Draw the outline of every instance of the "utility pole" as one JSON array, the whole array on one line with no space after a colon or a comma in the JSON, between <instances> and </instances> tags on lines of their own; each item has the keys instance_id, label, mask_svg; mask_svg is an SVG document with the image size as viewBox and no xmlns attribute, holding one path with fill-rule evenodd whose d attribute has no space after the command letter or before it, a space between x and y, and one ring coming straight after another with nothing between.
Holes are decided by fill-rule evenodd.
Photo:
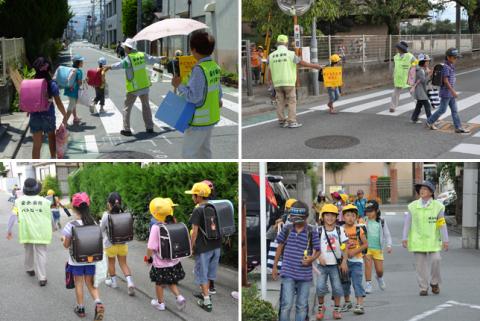
<instances>
[{"instance_id":1,"label":"utility pole","mask_svg":"<svg viewBox=\"0 0 480 321\"><path fill-rule=\"evenodd\" d=\"M142 0L137 0L137 33L141 31L142 27Z\"/></svg>"},{"instance_id":2,"label":"utility pole","mask_svg":"<svg viewBox=\"0 0 480 321\"><path fill-rule=\"evenodd\" d=\"M461 44L461 6L457 1L456 6L456 48L460 51Z\"/></svg>"},{"instance_id":3,"label":"utility pole","mask_svg":"<svg viewBox=\"0 0 480 321\"><path fill-rule=\"evenodd\" d=\"M92 11L91 28L91 42L94 43L95 41L95 0L91 0L92 6Z\"/></svg>"},{"instance_id":4,"label":"utility pole","mask_svg":"<svg viewBox=\"0 0 480 321\"><path fill-rule=\"evenodd\" d=\"M311 56L311 63L316 64L318 64L318 46L316 36L316 16L312 21L312 27L310 48ZM317 69L313 69L311 73L312 75L313 91L313 95L318 97L319 93L319 88L318 75L319 71Z\"/></svg>"}]
</instances>

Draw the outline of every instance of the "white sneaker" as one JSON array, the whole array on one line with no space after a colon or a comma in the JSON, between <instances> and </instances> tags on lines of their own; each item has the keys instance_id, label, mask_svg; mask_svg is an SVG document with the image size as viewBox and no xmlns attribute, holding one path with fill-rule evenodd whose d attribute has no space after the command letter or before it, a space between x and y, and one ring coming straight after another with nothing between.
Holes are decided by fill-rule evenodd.
<instances>
[{"instance_id":1,"label":"white sneaker","mask_svg":"<svg viewBox=\"0 0 480 321\"><path fill-rule=\"evenodd\" d=\"M366 294L370 294L372 291L372 286L371 281L367 281L366 284L365 288L365 292Z\"/></svg>"},{"instance_id":2,"label":"white sneaker","mask_svg":"<svg viewBox=\"0 0 480 321\"><path fill-rule=\"evenodd\" d=\"M383 291L384 291L386 287L385 280L384 282L383 277L379 277L377 276L376 278L380 289Z\"/></svg>"},{"instance_id":3,"label":"white sneaker","mask_svg":"<svg viewBox=\"0 0 480 321\"><path fill-rule=\"evenodd\" d=\"M186 299L181 295L179 295L176 300L176 303L178 310L183 311L185 309L186 305Z\"/></svg>"},{"instance_id":4,"label":"white sneaker","mask_svg":"<svg viewBox=\"0 0 480 321\"><path fill-rule=\"evenodd\" d=\"M118 285L116 281L114 281L110 278L111 279L107 279L106 278L105 283L108 287L114 288L118 288Z\"/></svg>"},{"instance_id":5,"label":"white sneaker","mask_svg":"<svg viewBox=\"0 0 480 321\"><path fill-rule=\"evenodd\" d=\"M151 301L151 305L155 308L160 311L164 311L165 309L165 303L159 303L157 299L152 299Z\"/></svg>"}]
</instances>

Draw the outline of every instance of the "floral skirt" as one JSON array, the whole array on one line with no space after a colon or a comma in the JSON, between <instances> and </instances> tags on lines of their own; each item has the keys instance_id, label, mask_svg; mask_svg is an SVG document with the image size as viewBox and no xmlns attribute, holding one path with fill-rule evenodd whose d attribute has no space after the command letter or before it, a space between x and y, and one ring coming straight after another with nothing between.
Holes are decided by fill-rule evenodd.
<instances>
[{"instance_id":1,"label":"floral skirt","mask_svg":"<svg viewBox=\"0 0 480 321\"><path fill-rule=\"evenodd\" d=\"M150 271L150 277L151 281L156 283L156 285L167 285L176 284L185 277L185 273L182 266L180 262L174 266L170 267L161 268L157 268L153 266Z\"/></svg>"}]
</instances>

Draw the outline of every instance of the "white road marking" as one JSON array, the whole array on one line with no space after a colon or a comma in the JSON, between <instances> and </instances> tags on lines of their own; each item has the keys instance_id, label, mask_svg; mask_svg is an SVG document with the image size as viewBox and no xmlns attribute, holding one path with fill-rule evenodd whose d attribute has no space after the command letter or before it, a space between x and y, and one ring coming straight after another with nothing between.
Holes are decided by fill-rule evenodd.
<instances>
[{"instance_id":1,"label":"white road marking","mask_svg":"<svg viewBox=\"0 0 480 321\"><path fill-rule=\"evenodd\" d=\"M461 143L460 143L450 150L450 152L454 152L466 154L476 155L480 155L480 145L475 144Z\"/></svg>"},{"instance_id":2,"label":"white road marking","mask_svg":"<svg viewBox=\"0 0 480 321\"><path fill-rule=\"evenodd\" d=\"M378 100L373 101L363 104L362 104L342 110L341 111L341 112L345 112L356 113L369 109L387 104L391 101L391 97L387 97L389 98L385 98ZM407 92L400 95L399 100L402 100L411 97L410 93Z\"/></svg>"},{"instance_id":3,"label":"white road marking","mask_svg":"<svg viewBox=\"0 0 480 321\"><path fill-rule=\"evenodd\" d=\"M480 94L476 94L469 97L459 100L457 100L457 108L458 112L459 112L475 105L479 102L480 102ZM451 111L449 107L447 110L439 119L444 119L450 116L451 116ZM420 118L426 119L426 115L422 115Z\"/></svg>"},{"instance_id":4,"label":"white road marking","mask_svg":"<svg viewBox=\"0 0 480 321\"><path fill-rule=\"evenodd\" d=\"M116 107L114 103L110 98L106 98L104 107L105 113L99 115L100 120L101 120L107 134L119 134L122 129L123 131L123 117L119 110ZM97 112L99 111L99 107L97 104ZM135 131L131 128L132 133Z\"/></svg>"},{"instance_id":5,"label":"white road marking","mask_svg":"<svg viewBox=\"0 0 480 321\"><path fill-rule=\"evenodd\" d=\"M385 212L385 215L388 216L395 216L396 214L396 212Z\"/></svg>"},{"instance_id":6,"label":"white road marking","mask_svg":"<svg viewBox=\"0 0 480 321\"><path fill-rule=\"evenodd\" d=\"M172 145L172 143L166 136L162 136L164 140L166 140L168 144Z\"/></svg>"},{"instance_id":7,"label":"white road marking","mask_svg":"<svg viewBox=\"0 0 480 321\"><path fill-rule=\"evenodd\" d=\"M155 115L158 109L158 106L154 103L151 101L149 101L152 114L152 119L155 125L156 125L160 128L168 128L173 130L173 128L169 125L166 123L159 120L160 119L155 118ZM135 102L134 104L138 110L139 109L142 113L142 105L140 99L138 98Z\"/></svg>"},{"instance_id":8,"label":"white road marking","mask_svg":"<svg viewBox=\"0 0 480 321\"><path fill-rule=\"evenodd\" d=\"M333 103L335 107L338 107L352 103L369 99L390 94L394 91L390 89L388 90L384 90L364 95L345 99L343 101L342 99L337 102ZM327 105L326 104L324 105L318 106L310 108L312 110L327 110L329 109Z\"/></svg>"},{"instance_id":9,"label":"white road marking","mask_svg":"<svg viewBox=\"0 0 480 321\"><path fill-rule=\"evenodd\" d=\"M480 309L480 306L471 304L463 303L451 300L439 305L438 305L432 309L419 314L409 319L408 321L419 321L424 319L428 317L445 309L450 308L456 306L467 307L473 309Z\"/></svg>"},{"instance_id":10,"label":"white road marking","mask_svg":"<svg viewBox=\"0 0 480 321\"><path fill-rule=\"evenodd\" d=\"M236 113L240 112L239 111L239 104L231 101L224 98L222 98L223 104L223 108L226 108Z\"/></svg>"},{"instance_id":11,"label":"white road marking","mask_svg":"<svg viewBox=\"0 0 480 321\"><path fill-rule=\"evenodd\" d=\"M89 154L98 154L99 152L95 137L94 135L85 135L84 137L86 149L86 153Z\"/></svg>"}]
</instances>

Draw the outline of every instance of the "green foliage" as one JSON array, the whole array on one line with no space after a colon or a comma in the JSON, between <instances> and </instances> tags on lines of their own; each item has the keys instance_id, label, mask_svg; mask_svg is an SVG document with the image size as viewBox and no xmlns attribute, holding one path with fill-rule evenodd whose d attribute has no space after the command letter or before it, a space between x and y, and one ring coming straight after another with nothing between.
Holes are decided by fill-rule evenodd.
<instances>
[{"instance_id":1,"label":"green foliage","mask_svg":"<svg viewBox=\"0 0 480 321\"><path fill-rule=\"evenodd\" d=\"M122 29L125 37L133 37L136 33L137 10L137 0L122 0Z\"/></svg>"},{"instance_id":2,"label":"green foliage","mask_svg":"<svg viewBox=\"0 0 480 321\"><path fill-rule=\"evenodd\" d=\"M446 181L454 182L455 180L456 167L463 167L463 163L446 162L444 163L437 163L437 173L439 173L439 177Z\"/></svg>"},{"instance_id":3,"label":"green foliage","mask_svg":"<svg viewBox=\"0 0 480 321\"><path fill-rule=\"evenodd\" d=\"M228 199L234 203L234 209L238 208L238 165L234 163L174 163L152 164L142 167L137 163L86 163L84 167L69 176L70 194L82 191L87 192L91 199L91 211L98 220L106 207L106 200L109 193L113 191L119 192L122 197L124 205L135 217L134 225L136 238L143 240L147 239L149 232L149 224L151 217L148 207L151 200L156 197L169 197L180 206L175 208L175 216L177 220L188 224L189 217L194 207L191 196L184 193L196 182L208 179L215 183L216 199ZM230 244L224 244L224 252L221 259L223 263L230 264L236 266L238 262L237 236L235 235L231 240ZM235 213L237 222L239 213Z\"/></svg>"},{"instance_id":4,"label":"green foliage","mask_svg":"<svg viewBox=\"0 0 480 321\"><path fill-rule=\"evenodd\" d=\"M54 177L50 175L49 175L47 176L46 176L42 183L42 189L39 195L46 196L48 191L49 190L51 189L55 191L55 195L60 197L62 194L59 183L56 177Z\"/></svg>"},{"instance_id":5,"label":"green foliage","mask_svg":"<svg viewBox=\"0 0 480 321\"><path fill-rule=\"evenodd\" d=\"M388 202L391 196L391 178L388 176L381 176L383 177L378 177L377 184L377 193L381 200L381 203L384 204Z\"/></svg>"},{"instance_id":6,"label":"green foliage","mask_svg":"<svg viewBox=\"0 0 480 321\"><path fill-rule=\"evenodd\" d=\"M336 186L337 182L336 173L341 171L345 169L348 165L348 163L344 162L327 162L325 165L326 172L327 171L329 171L333 173L334 177L334 183Z\"/></svg>"},{"instance_id":7,"label":"green foliage","mask_svg":"<svg viewBox=\"0 0 480 321\"><path fill-rule=\"evenodd\" d=\"M252 285L252 287L242 289L242 320L247 321L276 321L278 318L277 313L270 302L262 300L259 295L256 285Z\"/></svg>"},{"instance_id":8,"label":"green foliage","mask_svg":"<svg viewBox=\"0 0 480 321\"><path fill-rule=\"evenodd\" d=\"M428 21L419 26L414 26L409 23L407 24L406 28L402 28L401 33L409 35L412 34L426 35L427 34L456 34L456 24L448 19L443 20L439 20L432 22L433 21ZM461 24L461 33L466 34L469 32L468 27L468 21L462 19Z\"/></svg>"},{"instance_id":9,"label":"green foliage","mask_svg":"<svg viewBox=\"0 0 480 321\"><path fill-rule=\"evenodd\" d=\"M33 79L35 76L35 71L33 68L29 69L27 65L23 65L23 66L19 71L19 72L23 79ZM14 96L14 98L10 106L10 112L18 112L20 111L19 106L19 95L17 91L15 91Z\"/></svg>"},{"instance_id":10,"label":"green foliage","mask_svg":"<svg viewBox=\"0 0 480 321\"><path fill-rule=\"evenodd\" d=\"M0 7L0 36L9 37L24 37L28 59L32 62L39 55L51 56L49 46L44 45L51 39L58 39L62 36L68 22L73 16L67 0L38 0L34 1L28 0L5 0Z\"/></svg>"},{"instance_id":11,"label":"green foliage","mask_svg":"<svg viewBox=\"0 0 480 321\"><path fill-rule=\"evenodd\" d=\"M307 175L310 177L311 181L311 191L312 199L313 199L317 196L318 192L317 190L318 180L317 172L312 168L311 168L307 170Z\"/></svg>"},{"instance_id":12,"label":"green foliage","mask_svg":"<svg viewBox=\"0 0 480 321\"><path fill-rule=\"evenodd\" d=\"M308 173L306 172L313 167L312 163L308 162L280 162L282 163L269 162L267 165L268 171L295 171L299 170L305 173Z\"/></svg>"}]
</instances>

